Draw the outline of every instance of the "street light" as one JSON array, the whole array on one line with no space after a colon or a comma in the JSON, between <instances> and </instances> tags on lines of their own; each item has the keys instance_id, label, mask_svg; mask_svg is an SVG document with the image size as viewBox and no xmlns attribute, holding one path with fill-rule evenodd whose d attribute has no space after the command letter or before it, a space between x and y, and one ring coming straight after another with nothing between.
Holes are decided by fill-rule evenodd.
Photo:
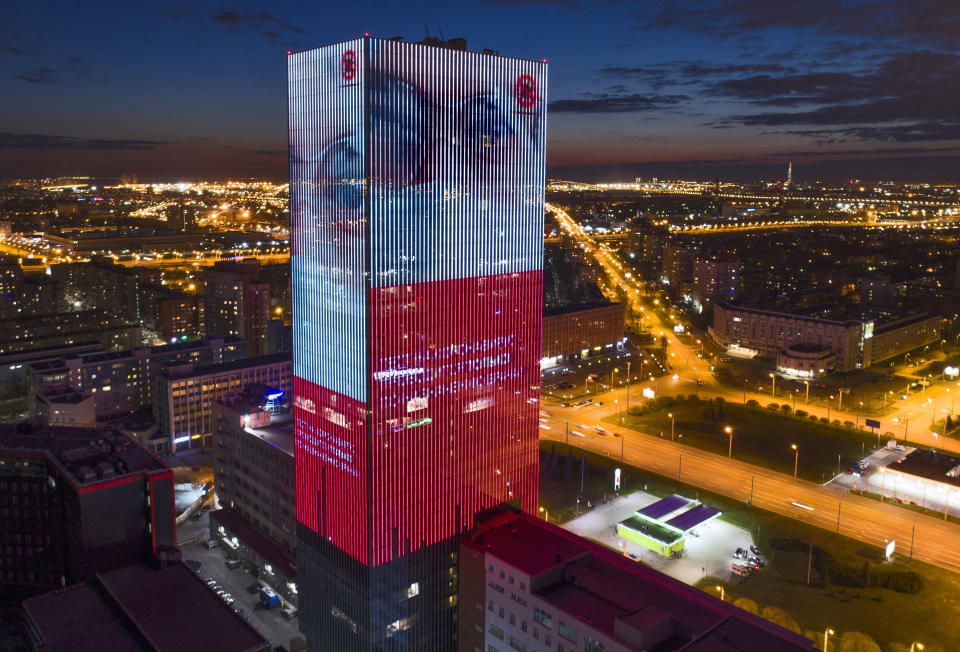
<instances>
[{"instance_id":1,"label":"street light","mask_svg":"<svg viewBox=\"0 0 960 652\"><path fill-rule=\"evenodd\" d=\"M674 439L674 431L675 419L673 414L668 412L668 416L671 420L671 441L675 440Z\"/></svg>"},{"instance_id":2,"label":"street light","mask_svg":"<svg viewBox=\"0 0 960 652\"><path fill-rule=\"evenodd\" d=\"M771 396L775 398L775 381L776 377L774 373L768 373L769 377L772 379L771 392Z\"/></svg>"},{"instance_id":3,"label":"street light","mask_svg":"<svg viewBox=\"0 0 960 652\"><path fill-rule=\"evenodd\" d=\"M828 402L827 409L827 417L829 423L830 418L830 414L831 404L834 397L833 395L830 395L830 401Z\"/></svg>"},{"instance_id":4,"label":"street light","mask_svg":"<svg viewBox=\"0 0 960 652\"><path fill-rule=\"evenodd\" d=\"M799 452L797 444L793 443L795 444L791 444L791 449L795 451L795 457L794 476L796 479L798 468L798 454Z\"/></svg>"},{"instance_id":5,"label":"street light","mask_svg":"<svg viewBox=\"0 0 960 652\"><path fill-rule=\"evenodd\" d=\"M911 652L918 650L922 651L924 649L924 645L922 643L918 642L913 642L911 646Z\"/></svg>"},{"instance_id":6,"label":"street light","mask_svg":"<svg viewBox=\"0 0 960 652\"><path fill-rule=\"evenodd\" d=\"M539 506L539 511L544 514L544 520L548 522L548 510L546 509L542 506Z\"/></svg>"},{"instance_id":7,"label":"street light","mask_svg":"<svg viewBox=\"0 0 960 652\"><path fill-rule=\"evenodd\" d=\"M829 643L829 636L836 634L833 629L827 628L824 633L824 645L823 650L826 652L829 650L828 641Z\"/></svg>"},{"instance_id":8,"label":"street light","mask_svg":"<svg viewBox=\"0 0 960 652\"><path fill-rule=\"evenodd\" d=\"M732 427L728 425L724 429L725 433L728 434L729 440L728 458L732 459L732 445L733 431Z\"/></svg>"},{"instance_id":9,"label":"street light","mask_svg":"<svg viewBox=\"0 0 960 652\"><path fill-rule=\"evenodd\" d=\"M723 586L721 585L717 585L716 588L720 593L721 601L725 601L725 591Z\"/></svg>"}]
</instances>

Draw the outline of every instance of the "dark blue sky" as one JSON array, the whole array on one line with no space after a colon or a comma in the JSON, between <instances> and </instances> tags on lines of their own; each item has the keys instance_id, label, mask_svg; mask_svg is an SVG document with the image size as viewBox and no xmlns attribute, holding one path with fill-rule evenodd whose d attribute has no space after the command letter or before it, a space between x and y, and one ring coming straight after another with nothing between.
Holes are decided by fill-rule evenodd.
<instances>
[{"instance_id":1,"label":"dark blue sky","mask_svg":"<svg viewBox=\"0 0 960 652\"><path fill-rule=\"evenodd\" d=\"M286 175L285 53L362 35L419 39L427 29L467 38L469 49L494 48L507 55L550 60L548 163L552 175L587 179L690 176L748 179L783 175L790 159L797 179L856 176L960 182L960 2L953 0L878 1L698 0L647 2L510 1L378 2L314 2L264 3L20 2L4 8L0 37L0 176L75 174L114 176L135 171L143 179Z\"/></svg>"}]
</instances>

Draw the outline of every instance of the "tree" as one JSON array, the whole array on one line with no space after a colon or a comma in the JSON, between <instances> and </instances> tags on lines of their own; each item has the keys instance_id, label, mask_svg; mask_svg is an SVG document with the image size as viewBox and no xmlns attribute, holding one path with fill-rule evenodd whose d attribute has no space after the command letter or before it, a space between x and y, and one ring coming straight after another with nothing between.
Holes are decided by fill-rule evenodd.
<instances>
[{"instance_id":1,"label":"tree","mask_svg":"<svg viewBox=\"0 0 960 652\"><path fill-rule=\"evenodd\" d=\"M708 421L716 421L716 415L713 400L709 400L703 412L703 418Z\"/></svg>"},{"instance_id":2,"label":"tree","mask_svg":"<svg viewBox=\"0 0 960 652\"><path fill-rule=\"evenodd\" d=\"M763 608L760 614L761 617L799 635L802 635L802 629L795 619L784 610L778 607L770 606Z\"/></svg>"},{"instance_id":3,"label":"tree","mask_svg":"<svg viewBox=\"0 0 960 652\"><path fill-rule=\"evenodd\" d=\"M846 632L840 637L838 649L841 652L882 652L880 646L869 636L860 632Z\"/></svg>"},{"instance_id":4,"label":"tree","mask_svg":"<svg viewBox=\"0 0 960 652\"><path fill-rule=\"evenodd\" d=\"M733 603L734 606L755 615L759 615L760 612L758 604L753 600L746 598L738 598Z\"/></svg>"}]
</instances>

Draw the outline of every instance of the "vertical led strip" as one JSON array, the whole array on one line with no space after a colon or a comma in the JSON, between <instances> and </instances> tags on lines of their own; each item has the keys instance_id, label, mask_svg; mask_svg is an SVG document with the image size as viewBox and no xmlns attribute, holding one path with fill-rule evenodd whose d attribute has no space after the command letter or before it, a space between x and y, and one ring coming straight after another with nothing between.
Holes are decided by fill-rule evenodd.
<instances>
[{"instance_id":1,"label":"vertical led strip","mask_svg":"<svg viewBox=\"0 0 960 652\"><path fill-rule=\"evenodd\" d=\"M531 513L536 510L543 217L546 66L541 63L378 39L363 39L289 56L291 189L297 496L298 521L358 560L376 565L457 535L481 509L512 501Z\"/></svg>"}]
</instances>

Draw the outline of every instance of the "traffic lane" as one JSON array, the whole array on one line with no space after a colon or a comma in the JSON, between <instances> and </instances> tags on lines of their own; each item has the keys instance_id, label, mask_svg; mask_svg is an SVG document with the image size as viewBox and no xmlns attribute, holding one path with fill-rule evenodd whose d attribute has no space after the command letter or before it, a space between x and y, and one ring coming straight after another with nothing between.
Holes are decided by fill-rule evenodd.
<instances>
[{"instance_id":1,"label":"traffic lane","mask_svg":"<svg viewBox=\"0 0 960 652\"><path fill-rule=\"evenodd\" d=\"M647 435L636 434L622 441L624 461L666 477L675 477L704 489L746 502L752 498L753 505L836 532L838 509L840 514L840 533L882 547L889 539L913 540L914 557L954 570L960 570L960 546L942 543L956 538L960 530L954 525L888 505L855 496L838 497L835 493L820 486L734 460L730 460ZM615 458L620 454L619 438L599 435L588 431L576 439L579 445ZM563 440L563 431L547 431L546 438Z\"/></svg>"}]
</instances>

